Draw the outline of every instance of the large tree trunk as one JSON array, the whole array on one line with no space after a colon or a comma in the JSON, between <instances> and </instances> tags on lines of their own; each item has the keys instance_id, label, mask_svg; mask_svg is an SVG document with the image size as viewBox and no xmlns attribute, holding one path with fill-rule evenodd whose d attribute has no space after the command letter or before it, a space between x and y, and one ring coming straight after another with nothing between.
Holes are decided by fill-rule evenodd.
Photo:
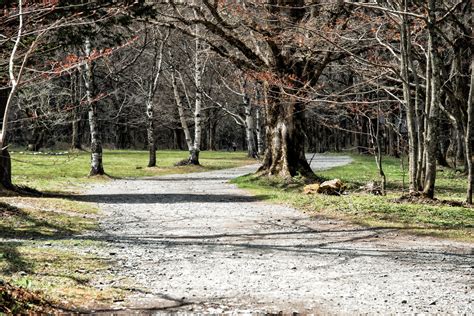
<instances>
[{"instance_id":1,"label":"large tree trunk","mask_svg":"<svg viewBox=\"0 0 474 316\"><path fill-rule=\"evenodd\" d=\"M93 99L93 75L91 62L90 60L85 63L85 73L84 80L86 91L86 96L89 107L88 115L91 139L91 168L89 174L90 176L101 175L105 174L102 161L102 146L99 132L96 103ZM89 57L91 53L91 46L89 38L86 38L85 43L85 52L87 57Z\"/></svg>"},{"instance_id":2,"label":"large tree trunk","mask_svg":"<svg viewBox=\"0 0 474 316\"><path fill-rule=\"evenodd\" d=\"M304 125L304 105L295 99L284 94L280 93L279 87L275 86L270 88L268 97L266 97L266 134L267 146L264 157L262 166L258 170L258 175L277 176L288 179L295 176L300 175L307 178L314 178L315 176L306 159L304 146L305 140L304 134L305 130Z\"/></svg>"}]
</instances>

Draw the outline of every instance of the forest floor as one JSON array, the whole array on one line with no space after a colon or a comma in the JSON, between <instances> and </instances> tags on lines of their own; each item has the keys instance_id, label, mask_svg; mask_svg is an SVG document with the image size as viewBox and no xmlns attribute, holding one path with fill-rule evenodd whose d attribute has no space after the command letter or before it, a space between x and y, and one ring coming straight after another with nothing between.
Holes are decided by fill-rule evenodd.
<instances>
[{"instance_id":1,"label":"forest floor","mask_svg":"<svg viewBox=\"0 0 474 316\"><path fill-rule=\"evenodd\" d=\"M237 168L189 174L137 179L125 179L97 184L87 192L74 198L81 202L96 203L105 215L100 220L100 229L76 238L100 241L103 245L99 247L92 243L77 250L98 257L111 265L107 269L108 278L96 279L95 287L105 289L114 288L127 289L132 294L116 300L112 306L88 306L96 311L129 310L152 312L159 310L216 313L230 311L271 313L286 312L337 314L383 313L473 314L473 274L474 260L472 243L406 234L402 228L381 226L370 227L355 225L341 220L310 216L289 206L264 202L264 195L255 196L227 181L253 171L256 165ZM328 167L349 163L349 157L321 156L316 165Z\"/></svg>"}]
</instances>

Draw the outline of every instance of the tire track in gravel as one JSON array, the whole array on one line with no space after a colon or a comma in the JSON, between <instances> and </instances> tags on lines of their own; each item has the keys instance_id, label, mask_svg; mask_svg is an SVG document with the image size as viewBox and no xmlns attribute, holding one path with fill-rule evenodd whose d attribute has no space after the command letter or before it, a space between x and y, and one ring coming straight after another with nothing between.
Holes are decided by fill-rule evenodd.
<instances>
[{"instance_id":1,"label":"tire track in gravel","mask_svg":"<svg viewBox=\"0 0 474 316\"><path fill-rule=\"evenodd\" d=\"M473 299L473 244L406 235L395 229L385 228L368 228L333 220L310 218L303 213L287 206L266 203L229 183L229 179L255 171L256 165L226 170L132 180L119 180L97 186L82 196L83 200L96 202L105 214L97 238L105 240L109 259L113 260L114 286L120 286L122 282L144 290L135 292L127 301L115 304L112 309L129 308L144 312L172 311L210 313L241 312L269 313L286 312L337 314L437 313L472 314ZM314 165L323 168L346 164L351 161L349 157L316 155Z\"/></svg>"}]
</instances>

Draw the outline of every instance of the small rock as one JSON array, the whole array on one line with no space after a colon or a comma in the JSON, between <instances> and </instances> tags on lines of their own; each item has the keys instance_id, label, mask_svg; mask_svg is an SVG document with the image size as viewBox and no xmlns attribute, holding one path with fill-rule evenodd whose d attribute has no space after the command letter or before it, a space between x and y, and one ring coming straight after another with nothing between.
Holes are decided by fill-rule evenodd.
<instances>
[{"instance_id":1,"label":"small rock","mask_svg":"<svg viewBox=\"0 0 474 316\"><path fill-rule=\"evenodd\" d=\"M402 300L401 303L403 304L407 304L407 300Z\"/></svg>"}]
</instances>

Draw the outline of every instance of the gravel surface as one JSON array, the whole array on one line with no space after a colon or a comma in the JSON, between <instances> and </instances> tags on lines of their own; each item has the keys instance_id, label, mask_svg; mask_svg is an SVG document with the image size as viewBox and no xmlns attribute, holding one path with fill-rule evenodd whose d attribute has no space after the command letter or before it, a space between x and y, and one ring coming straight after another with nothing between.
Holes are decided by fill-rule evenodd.
<instances>
[{"instance_id":1,"label":"gravel surface","mask_svg":"<svg viewBox=\"0 0 474 316\"><path fill-rule=\"evenodd\" d=\"M218 313L234 312L243 313L283 313L364 314L413 313L446 314L473 314L473 270L474 264L472 244L406 235L395 229L361 227L334 220L312 218L290 207L265 203L228 183L229 179L255 171L256 165L226 170L132 180L120 180L98 185L82 196L83 200L97 202L105 214L98 237L108 242L105 255L114 261L115 285L133 286L136 290L127 301L115 303L113 309L129 308L146 312L163 311ZM351 162L349 157L318 156L313 164L320 169Z\"/></svg>"}]
</instances>

